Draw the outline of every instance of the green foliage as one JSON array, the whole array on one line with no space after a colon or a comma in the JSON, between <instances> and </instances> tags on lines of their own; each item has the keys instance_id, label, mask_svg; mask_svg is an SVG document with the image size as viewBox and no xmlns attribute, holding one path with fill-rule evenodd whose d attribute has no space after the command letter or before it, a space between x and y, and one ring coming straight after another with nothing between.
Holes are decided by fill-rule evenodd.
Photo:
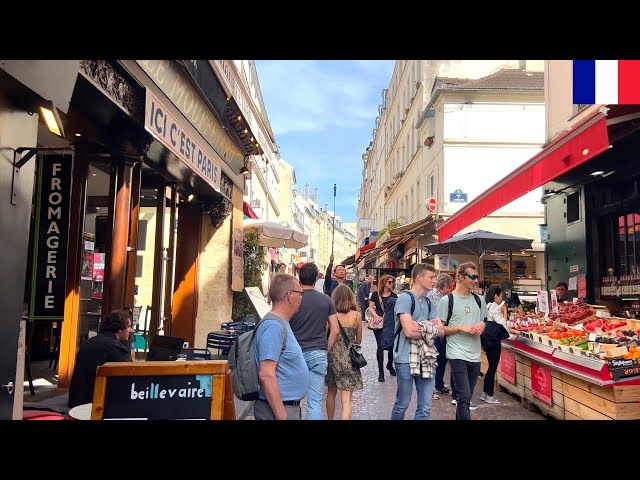
<instances>
[{"instance_id":1,"label":"green foliage","mask_svg":"<svg viewBox=\"0 0 640 480\"><path fill-rule=\"evenodd\" d=\"M391 219L383 229L379 231L378 238L380 238L389 230L397 227L401 225L399 223L396 219Z\"/></svg>"},{"instance_id":2,"label":"green foliage","mask_svg":"<svg viewBox=\"0 0 640 480\"><path fill-rule=\"evenodd\" d=\"M244 283L245 287L262 287L262 275L264 271L268 266L268 263L264 261L264 253L263 248L259 246L260 236L256 231L252 230L244 234ZM244 292L234 292L233 299L232 320L237 321L246 316L255 315L247 294Z\"/></svg>"},{"instance_id":3,"label":"green foliage","mask_svg":"<svg viewBox=\"0 0 640 480\"><path fill-rule=\"evenodd\" d=\"M263 271L268 267L268 263L264 259L264 253L262 247L259 246L260 235L253 230L251 230L244 235L244 280L245 286L250 287L256 286L261 287Z\"/></svg>"},{"instance_id":4,"label":"green foliage","mask_svg":"<svg viewBox=\"0 0 640 480\"><path fill-rule=\"evenodd\" d=\"M500 282L499 286L503 292L510 292L514 286L514 282L510 280L507 279Z\"/></svg>"}]
</instances>

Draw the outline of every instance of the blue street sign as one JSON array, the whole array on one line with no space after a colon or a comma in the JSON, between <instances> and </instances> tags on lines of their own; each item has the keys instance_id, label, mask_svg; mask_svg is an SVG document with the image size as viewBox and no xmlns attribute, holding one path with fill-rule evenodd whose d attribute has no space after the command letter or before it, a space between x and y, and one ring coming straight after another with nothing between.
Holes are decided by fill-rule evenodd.
<instances>
[{"instance_id":1,"label":"blue street sign","mask_svg":"<svg viewBox=\"0 0 640 480\"><path fill-rule=\"evenodd\" d=\"M464 203L468 202L467 193L463 193L462 190L458 189L451 193L450 192L449 199L450 197L450 202L455 203Z\"/></svg>"}]
</instances>

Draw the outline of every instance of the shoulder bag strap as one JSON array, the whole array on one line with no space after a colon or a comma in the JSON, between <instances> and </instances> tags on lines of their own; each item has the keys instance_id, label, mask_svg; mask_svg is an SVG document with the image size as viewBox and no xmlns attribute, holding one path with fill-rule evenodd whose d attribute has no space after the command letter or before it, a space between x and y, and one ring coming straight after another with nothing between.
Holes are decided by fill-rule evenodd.
<instances>
[{"instance_id":1,"label":"shoulder bag strap","mask_svg":"<svg viewBox=\"0 0 640 480\"><path fill-rule=\"evenodd\" d=\"M338 320L337 319L339 326L340 330L343 337L348 348L350 345L350 343L347 335L346 332L341 324L342 323Z\"/></svg>"},{"instance_id":2,"label":"shoulder bag strap","mask_svg":"<svg viewBox=\"0 0 640 480\"><path fill-rule=\"evenodd\" d=\"M398 313L398 326L396 330L394 336L395 350L396 354L398 352L399 344L399 335L402 329L402 326L400 318ZM414 314L415 310L415 299L413 294L409 291L405 293L410 296L411 300L411 316Z\"/></svg>"},{"instance_id":3,"label":"shoulder bag strap","mask_svg":"<svg viewBox=\"0 0 640 480\"><path fill-rule=\"evenodd\" d=\"M449 322L452 316L453 309L453 305L454 301L452 292L447 295L448 299L448 313L446 321L444 325L447 326L449 325Z\"/></svg>"}]
</instances>

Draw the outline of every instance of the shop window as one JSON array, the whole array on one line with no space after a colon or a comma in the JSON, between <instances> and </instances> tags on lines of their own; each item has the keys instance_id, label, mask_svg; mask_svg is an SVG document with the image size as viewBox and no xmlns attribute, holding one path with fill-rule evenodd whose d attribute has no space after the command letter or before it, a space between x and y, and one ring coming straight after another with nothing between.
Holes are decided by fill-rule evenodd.
<instances>
[{"instance_id":1,"label":"shop window","mask_svg":"<svg viewBox=\"0 0 640 480\"><path fill-rule=\"evenodd\" d=\"M148 220L138 220L138 232L137 251L144 251L146 247L147 233Z\"/></svg>"},{"instance_id":2,"label":"shop window","mask_svg":"<svg viewBox=\"0 0 640 480\"><path fill-rule=\"evenodd\" d=\"M566 216L566 220L567 224L569 224L580 221L580 192L579 190L571 194L567 195L566 202L567 209Z\"/></svg>"}]
</instances>

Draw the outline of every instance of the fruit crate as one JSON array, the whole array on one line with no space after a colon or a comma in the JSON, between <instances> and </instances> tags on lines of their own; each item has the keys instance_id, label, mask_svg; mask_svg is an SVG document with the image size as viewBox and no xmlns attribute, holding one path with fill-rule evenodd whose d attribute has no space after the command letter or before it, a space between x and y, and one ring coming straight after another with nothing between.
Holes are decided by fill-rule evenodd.
<instances>
[{"instance_id":1,"label":"fruit crate","mask_svg":"<svg viewBox=\"0 0 640 480\"><path fill-rule=\"evenodd\" d=\"M585 354L586 350L572 345L563 345L561 344L557 347L563 352L578 356L585 356Z\"/></svg>"}]
</instances>

